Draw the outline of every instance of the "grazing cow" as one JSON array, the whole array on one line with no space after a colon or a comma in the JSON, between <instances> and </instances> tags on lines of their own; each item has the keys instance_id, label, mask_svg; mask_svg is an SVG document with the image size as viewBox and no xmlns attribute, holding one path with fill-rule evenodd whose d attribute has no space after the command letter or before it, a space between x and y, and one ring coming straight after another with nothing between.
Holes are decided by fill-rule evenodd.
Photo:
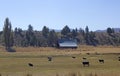
<instances>
[{"instance_id":1,"label":"grazing cow","mask_svg":"<svg viewBox=\"0 0 120 76\"><path fill-rule=\"evenodd\" d=\"M73 56L71 57L74 59L77 57Z\"/></svg>"},{"instance_id":2,"label":"grazing cow","mask_svg":"<svg viewBox=\"0 0 120 76\"><path fill-rule=\"evenodd\" d=\"M100 64L101 63L104 63L104 60L103 59L99 59Z\"/></svg>"},{"instance_id":3,"label":"grazing cow","mask_svg":"<svg viewBox=\"0 0 120 76\"><path fill-rule=\"evenodd\" d=\"M120 55L118 58L118 61L120 61Z\"/></svg>"},{"instance_id":4,"label":"grazing cow","mask_svg":"<svg viewBox=\"0 0 120 76\"><path fill-rule=\"evenodd\" d=\"M86 64L89 68L89 62L87 61L83 61L82 63L85 68Z\"/></svg>"},{"instance_id":5,"label":"grazing cow","mask_svg":"<svg viewBox=\"0 0 120 76\"><path fill-rule=\"evenodd\" d=\"M120 61L120 59L117 60Z\"/></svg>"},{"instance_id":6,"label":"grazing cow","mask_svg":"<svg viewBox=\"0 0 120 76\"><path fill-rule=\"evenodd\" d=\"M32 67L33 67L33 64L32 63L28 63L29 66Z\"/></svg>"},{"instance_id":7,"label":"grazing cow","mask_svg":"<svg viewBox=\"0 0 120 76\"><path fill-rule=\"evenodd\" d=\"M52 61L52 57L48 57L48 61Z\"/></svg>"},{"instance_id":8,"label":"grazing cow","mask_svg":"<svg viewBox=\"0 0 120 76\"><path fill-rule=\"evenodd\" d=\"M83 57L84 60L88 59L84 57Z\"/></svg>"},{"instance_id":9,"label":"grazing cow","mask_svg":"<svg viewBox=\"0 0 120 76\"><path fill-rule=\"evenodd\" d=\"M90 55L90 53L85 53L88 55Z\"/></svg>"}]
</instances>

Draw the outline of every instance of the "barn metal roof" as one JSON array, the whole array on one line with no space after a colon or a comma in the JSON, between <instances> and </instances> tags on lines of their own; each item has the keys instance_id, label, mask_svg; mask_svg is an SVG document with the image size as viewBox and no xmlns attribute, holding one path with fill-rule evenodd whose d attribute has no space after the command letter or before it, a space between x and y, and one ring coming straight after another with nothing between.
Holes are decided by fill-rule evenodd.
<instances>
[{"instance_id":1,"label":"barn metal roof","mask_svg":"<svg viewBox=\"0 0 120 76\"><path fill-rule=\"evenodd\" d=\"M60 40L59 43L59 47L77 47L77 43L73 40Z\"/></svg>"}]
</instances>

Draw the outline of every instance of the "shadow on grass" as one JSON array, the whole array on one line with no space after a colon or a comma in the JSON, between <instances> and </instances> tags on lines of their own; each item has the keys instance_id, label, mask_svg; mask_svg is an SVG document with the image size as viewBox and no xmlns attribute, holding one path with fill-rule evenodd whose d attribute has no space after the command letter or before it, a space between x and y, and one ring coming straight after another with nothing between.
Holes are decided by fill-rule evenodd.
<instances>
[{"instance_id":1,"label":"shadow on grass","mask_svg":"<svg viewBox=\"0 0 120 76\"><path fill-rule=\"evenodd\" d=\"M7 50L6 48L7 52L16 52L16 50L12 48L7 48Z\"/></svg>"}]
</instances>

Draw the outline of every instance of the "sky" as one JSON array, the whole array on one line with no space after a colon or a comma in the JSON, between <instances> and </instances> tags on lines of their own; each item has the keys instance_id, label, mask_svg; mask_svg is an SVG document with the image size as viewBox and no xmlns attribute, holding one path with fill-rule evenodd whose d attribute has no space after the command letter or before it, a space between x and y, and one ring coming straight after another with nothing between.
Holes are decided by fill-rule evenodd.
<instances>
[{"instance_id":1,"label":"sky","mask_svg":"<svg viewBox=\"0 0 120 76\"><path fill-rule=\"evenodd\" d=\"M83 28L83 30L86 26L90 27L88 28L93 31L98 30L103 30L107 28L107 27L116 28L120 28L120 0L0 0L0 30L2 30L4 25L5 18L8 17L12 24L13 31L15 27L21 28L24 30L26 30L27 29L29 24L30 24L33 26L34 30L42 30L43 26L46 26L51 29L61 29L66 25L68 25L71 29L78 28Z\"/></svg>"}]
</instances>

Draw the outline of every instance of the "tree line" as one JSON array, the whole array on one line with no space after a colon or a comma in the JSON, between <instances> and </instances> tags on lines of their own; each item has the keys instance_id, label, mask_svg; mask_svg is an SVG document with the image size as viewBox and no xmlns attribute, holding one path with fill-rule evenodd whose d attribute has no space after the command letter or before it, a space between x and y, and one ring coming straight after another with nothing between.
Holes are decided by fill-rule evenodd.
<instances>
[{"instance_id":1,"label":"tree line","mask_svg":"<svg viewBox=\"0 0 120 76\"><path fill-rule=\"evenodd\" d=\"M75 28L76 29L71 29L67 26L69 25L64 26L64 28L59 32L57 32L54 30L49 29L47 26L44 26L42 29L42 31L38 31L34 30L32 25L30 24L28 25L28 29L26 30L22 30L21 28L17 28L17 26L13 31L12 26L12 25L9 19L10 18L6 18L4 22L3 30L1 31L0 32L0 45L2 45L6 47L6 49L7 49L13 46L26 47L30 46L37 47L55 47L57 44L58 39L64 38L75 39L76 39L78 44L83 45L91 45L95 46L100 45L110 45L119 46L120 44L120 32L115 32L113 28L108 27L106 30L107 31L101 32L89 31L89 27L87 25L85 29L79 28L81 29Z\"/></svg>"}]
</instances>

